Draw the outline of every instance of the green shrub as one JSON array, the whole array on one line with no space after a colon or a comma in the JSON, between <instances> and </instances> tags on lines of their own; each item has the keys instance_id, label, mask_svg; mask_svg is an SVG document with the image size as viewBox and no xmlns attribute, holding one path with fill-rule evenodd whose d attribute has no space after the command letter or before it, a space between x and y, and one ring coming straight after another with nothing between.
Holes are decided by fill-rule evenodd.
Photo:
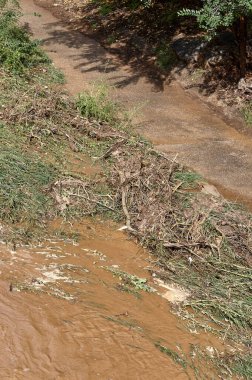
<instances>
[{"instance_id":1,"label":"green shrub","mask_svg":"<svg viewBox=\"0 0 252 380\"><path fill-rule=\"evenodd\" d=\"M175 64L177 59L175 53L169 44L162 43L156 50L157 59L156 63L158 67L162 70L166 70L171 69L174 64Z\"/></svg>"},{"instance_id":2,"label":"green shrub","mask_svg":"<svg viewBox=\"0 0 252 380\"><path fill-rule=\"evenodd\" d=\"M17 2L8 0L0 0L0 65L1 65L10 71L16 74L23 74L26 69L44 63L49 62L49 58L45 55L39 47L38 41L30 41L28 32L19 26L18 22L21 15Z\"/></svg>"},{"instance_id":3,"label":"green shrub","mask_svg":"<svg viewBox=\"0 0 252 380\"><path fill-rule=\"evenodd\" d=\"M100 7L99 11L102 16L106 16L113 11L112 7L108 4L102 4Z\"/></svg>"}]
</instances>

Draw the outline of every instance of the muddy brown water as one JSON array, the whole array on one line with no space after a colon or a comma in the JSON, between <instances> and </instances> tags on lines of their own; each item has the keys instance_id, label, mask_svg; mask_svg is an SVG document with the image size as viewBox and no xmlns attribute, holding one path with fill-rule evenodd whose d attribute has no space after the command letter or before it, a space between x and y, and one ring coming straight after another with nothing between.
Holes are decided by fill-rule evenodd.
<instances>
[{"instance_id":1,"label":"muddy brown water","mask_svg":"<svg viewBox=\"0 0 252 380\"><path fill-rule=\"evenodd\" d=\"M220 342L210 335L190 333L171 311L169 302L161 296L165 291L154 282L148 270L153 267L149 255L123 233L117 230L118 226L108 222L88 220L68 228L80 234L78 242L55 240L48 241L36 247L24 247L12 252L6 245L0 244L1 257L0 268L1 273L0 292L1 311L0 316L0 379L44 379L91 380L95 379L110 380L132 379L151 380L171 379L181 380L194 378L193 374L186 371L154 346L157 341L175 350L178 345L183 352L188 352L191 344L198 344L203 348L215 346L221 347ZM154 293L140 292L141 298L118 289L119 279L103 267L112 267L148 279L148 284L158 291Z\"/></svg>"}]
</instances>

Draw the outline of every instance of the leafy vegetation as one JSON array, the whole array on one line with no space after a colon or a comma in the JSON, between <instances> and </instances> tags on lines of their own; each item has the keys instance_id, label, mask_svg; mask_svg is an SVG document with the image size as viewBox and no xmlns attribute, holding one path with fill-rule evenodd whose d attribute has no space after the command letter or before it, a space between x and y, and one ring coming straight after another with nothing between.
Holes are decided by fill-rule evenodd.
<instances>
[{"instance_id":1,"label":"leafy vegetation","mask_svg":"<svg viewBox=\"0 0 252 380\"><path fill-rule=\"evenodd\" d=\"M40 64L49 62L48 58L39 47L38 41L31 41L27 32L27 31L19 27L18 22L20 15L20 13L17 2L9 0L1 0L0 5L0 64L7 69L18 74L24 73L26 69L36 66Z\"/></svg>"},{"instance_id":2,"label":"leafy vegetation","mask_svg":"<svg viewBox=\"0 0 252 380\"><path fill-rule=\"evenodd\" d=\"M247 54L246 50L247 46L248 30L248 18L252 13L252 4L251 0L235 0L231 1L213 0L204 0L201 8L192 10L186 9L179 12L180 15L189 16L195 16L200 26L205 29L210 37L216 34L217 31L222 28L232 27L239 47L240 61L240 69L241 77L244 77L246 73L246 66Z\"/></svg>"},{"instance_id":3,"label":"leafy vegetation","mask_svg":"<svg viewBox=\"0 0 252 380\"><path fill-rule=\"evenodd\" d=\"M116 276L120 278L123 282L123 285L127 285L132 288L138 291L140 290L148 292L155 292L155 289L154 289L148 285L147 284L147 279L145 278L141 278L135 275L130 274L120 270L118 268L112 267L104 267L104 269L111 272Z\"/></svg>"}]
</instances>

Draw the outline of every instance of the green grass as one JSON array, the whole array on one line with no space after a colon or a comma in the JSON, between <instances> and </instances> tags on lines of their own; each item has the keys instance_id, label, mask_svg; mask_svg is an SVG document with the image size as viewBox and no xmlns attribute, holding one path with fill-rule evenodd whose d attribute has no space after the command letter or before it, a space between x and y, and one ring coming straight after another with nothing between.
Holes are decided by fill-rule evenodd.
<instances>
[{"instance_id":1,"label":"green grass","mask_svg":"<svg viewBox=\"0 0 252 380\"><path fill-rule=\"evenodd\" d=\"M57 168L45 162L41 161L41 157L35 153L29 153L22 149L15 139L10 133L6 133L6 128L0 124L0 143L1 147L0 156L0 216L1 220L13 223L18 222L23 222L27 220L34 221L43 221L50 210L52 206L52 198L47 194L46 190L56 178L58 174Z\"/></svg>"},{"instance_id":2,"label":"green grass","mask_svg":"<svg viewBox=\"0 0 252 380\"><path fill-rule=\"evenodd\" d=\"M102 16L106 16L110 14L113 10L113 9L110 4L108 4L104 3L100 5L99 10L99 11Z\"/></svg>"},{"instance_id":3,"label":"green grass","mask_svg":"<svg viewBox=\"0 0 252 380\"><path fill-rule=\"evenodd\" d=\"M232 369L234 374L238 376L240 376L247 380L251 380L252 378L252 356L250 355L248 355L241 358L242 357L236 357L234 362L232 365Z\"/></svg>"},{"instance_id":4,"label":"green grass","mask_svg":"<svg viewBox=\"0 0 252 380\"><path fill-rule=\"evenodd\" d=\"M41 69L38 76L37 74L37 78L38 82L47 85L51 83L52 84L65 84L66 82L64 75L64 74L60 69L56 68L53 64L48 64L50 65L44 66L42 72Z\"/></svg>"},{"instance_id":5,"label":"green grass","mask_svg":"<svg viewBox=\"0 0 252 380\"><path fill-rule=\"evenodd\" d=\"M196 187L199 181L202 181L202 176L201 176L198 174L193 172L182 170L184 171L176 171L174 174L173 178L177 181L182 182L182 187L185 188L192 189Z\"/></svg>"},{"instance_id":6,"label":"green grass","mask_svg":"<svg viewBox=\"0 0 252 380\"><path fill-rule=\"evenodd\" d=\"M31 41L26 30L19 27L18 23L20 15L19 7L17 2L6 0L8 1L1 1L0 6L0 63L3 67L16 74L25 74L29 68L36 66L43 63L48 63L50 60L46 55L39 47L38 41Z\"/></svg>"},{"instance_id":7,"label":"green grass","mask_svg":"<svg viewBox=\"0 0 252 380\"><path fill-rule=\"evenodd\" d=\"M114 123L117 117L118 113L118 108L114 102L109 99L109 95L108 86L102 83L98 84L94 84L91 91L79 94L76 102L77 108L81 114L83 116L89 119L94 119L100 122Z\"/></svg>"},{"instance_id":8,"label":"green grass","mask_svg":"<svg viewBox=\"0 0 252 380\"><path fill-rule=\"evenodd\" d=\"M175 363L180 365L183 369L186 369L187 367L187 361L180 355L175 351L167 347L160 344L161 343L156 343L155 346L163 353L164 353L172 359Z\"/></svg>"},{"instance_id":9,"label":"green grass","mask_svg":"<svg viewBox=\"0 0 252 380\"><path fill-rule=\"evenodd\" d=\"M243 107L242 112L244 118L246 123L248 126L252 126L252 102L250 102L245 106Z\"/></svg>"},{"instance_id":10,"label":"green grass","mask_svg":"<svg viewBox=\"0 0 252 380\"><path fill-rule=\"evenodd\" d=\"M106 43L110 45L116 42L117 40L117 36L115 34L111 34L107 39L106 42L108 42Z\"/></svg>"},{"instance_id":11,"label":"green grass","mask_svg":"<svg viewBox=\"0 0 252 380\"><path fill-rule=\"evenodd\" d=\"M201 263L199 272L189 266L185 260L177 258L169 261L169 265L174 268L176 275L169 275L170 281L175 281L183 287L191 289L192 297L184 303L183 307L186 308L190 307L193 313L187 314L188 320L197 326L208 325L208 329L224 337L228 337L237 341L247 344L249 339L249 331L252 326L251 311L252 305L251 290L252 271L250 268L237 264L237 261L231 258L224 260L213 257ZM217 329L207 323L210 319L213 322Z\"/></svg>"}]
</instances>

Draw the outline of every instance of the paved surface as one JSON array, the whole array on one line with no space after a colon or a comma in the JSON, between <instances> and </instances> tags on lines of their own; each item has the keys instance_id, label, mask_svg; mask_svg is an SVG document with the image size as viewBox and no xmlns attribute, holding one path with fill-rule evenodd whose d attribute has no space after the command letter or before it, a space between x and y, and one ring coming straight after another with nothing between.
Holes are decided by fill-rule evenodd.
<instances>
[{"instance_id":1,"label":"paved surface","mask_svg":"<svg viewBox=\"0 0 252 380\"><path fill-rule=\"evenodd\" d=\"M140 124L139 131L153 142L159 150L173 156L177 154L177 160L195 170L217 186L222 193L230 198L252 204L252 139L240 133L225 122L222 118L199 99L183 89L177 82L173 82L165 87L164 91L156 92L151 83L147 79L136 76L127 66L123 66L94 40L89 38L78 32L69 29L46 9L39 7L31 0L20 0L24 12L23 21L28 24L34 37L42 40L44 48L56 65L64 71L67 81L67 88L73 95L89 88L92 82L102 80L113 86L112 95L126 106L130 110L136 109L136 119ZM35 11L40 17L33 16Z\"/></svg>"}]
</instances>

